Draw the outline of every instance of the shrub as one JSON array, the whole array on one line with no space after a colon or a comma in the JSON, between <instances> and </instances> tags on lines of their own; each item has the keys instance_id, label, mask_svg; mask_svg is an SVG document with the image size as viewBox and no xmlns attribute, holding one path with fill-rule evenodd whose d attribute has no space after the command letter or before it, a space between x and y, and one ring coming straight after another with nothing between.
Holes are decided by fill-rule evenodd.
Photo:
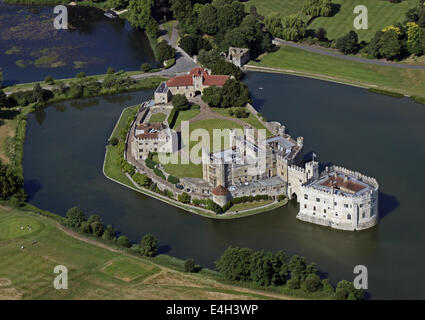
<instances>
[{"instance_id":1,"label":"shrub","mask_svg":"<svg viewBox=\"0 0 425 320\"><path fill-rule=\"evenodd\" d=\"M186 193L183 193L178 196L178 201L184 203L190 203L191 201L191 196Z\"/></svg>"},{"instance_id":2,"label":"shrub","mask_svg":"<svg viewBox=\"0 0 425 320\"><path fill-rule=\"evenodd\" d=\"M166 178L163 172L158 168L154 168L154 173L158 176L164 180L166 180Z\"/></svg>"},{"instance_id":3,"label":"shrub","mask_svg":"<svg viewBox=\"0 0 425 320\"><path fill-rule=\"evenodd\" d=\"M141 66L141 71L146 72L150 71L152 69L150 64L148 63L143 63Z\"/></svg>"},{"instance_id":4,"label":"shrub","mask_svg":"<svg viewBox=\"0 0 425 320\"><path fill-rule=\"evenodd\" d=\"M305 280L305 284L306 290L310 292L314 292L318 291L321 287L321 281L320 277L316 274L309 274Z\"/></svg>"},{"instance_id":5,"label":"shrub","mask_svg":"<svg viewBox=\"0 0 425 320\"><path fill-rule=\"evenodd\" d=\"M85 72L80 72L75 76L80 79L87 77L86 76Z\"/></svg>"},{"instance_id":6,"label":"shrub","mask_svg":"<svg viewBox=\"0 0 425 320\"><path fill-rule=\"evenodd\" d=\"M44 80L44 82L51 85L52 84L54 84L54 80L52 76L46 76Z\"/></svg>"},{"instance_id":7,"label":"shrub","mask_svg":"<svg viewBox=\"0 0 425 320\"><path fill-rule=\"evenodd\" d=\"M173 184L176 184L180 182L180 179L174 176L170 175L169 174L167 181Z\"/></svg>"},{"instance_id":8,"label":"shrub","mask_svg":"<svg viewBox=\"0 0 425 320\"><path fill-rule=\"evenodd\" d=\"M132 177L133 179L139 186L144 187L148 187L152 184L152 180L145 175L146 174L135 173Z\"/></svg>"},{"instance_id":9,"label":"shrub","mask_svg":"<svg viewBox=\"0 0 425 320\"><path fill-rule=\"evenodd\" d=\"M357 52L358 48L358 36L356 32L352 31L349 32L349 33L343 36L337 40L336 44L336 48L341 52L344 54L352 54Z\"/></svg>"},{"instance_id":10,"label":"shrub","mask_svg":"<svg viewBox=\"0 0 425 320\"><path fill-rule=\"evenodd\" d=\"M184 263L184 271L190 273L191 273L195 271L195 263L194 259L190 258L188 259L186 259Z\"/></svg>"},{"instance_id":11,"label":"shrub","mask_svg":"<svg viewBox=\"0 0 425 320\"><path fill-rule=\"evenodd\" d=\"M157 164L156 162L148 158L145 161L146 166L151 169L154 169Z\"/></svg>"},{"instance_id":12,"label":"shrub","mask_svg":"<svg viewBox=\"0 0 425 320\"><path fill-rule=\"evenodd\" d=\"M109 75L114 74L115 73L115 69L111 67L108 67L107 72L105 72Z\"/></svg>"},{"instance_id":13,"label":"shrub","mask_svg":"<svg viewBox=\"0 0 425 320\"><path fill-rule=\"evenodd\" d=\"M129 248L130 246L130 242L127 236L120 236L117 240L117 244L122 247Z\"/></svg>"},{"instance_id":14,"label":"shrub","mask_svg":"<svg viewBox=\"0 0 425 320\"><path fill-rule=\"evenodd\" d=\"M189 103L185 95L181 94L177 94L173 96L172 103L173 107L179 110L183 109L188 106Z\"/></svg>"},{"instance_id":15,"label":"shrub","mask_svg":"<svg viewBox=\"0 0 425 320\"><path fill-rule=\"evenodd\" d=\"M109 141L110 145L115 146L117 145L119 141L118 138L114 137L112 137Z\"/></svg>"}]
</instances>

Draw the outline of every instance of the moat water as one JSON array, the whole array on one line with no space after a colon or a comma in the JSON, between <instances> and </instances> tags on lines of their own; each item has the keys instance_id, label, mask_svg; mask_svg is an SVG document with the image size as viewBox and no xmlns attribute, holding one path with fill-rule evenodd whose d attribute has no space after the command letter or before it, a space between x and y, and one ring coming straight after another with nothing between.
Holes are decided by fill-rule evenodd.
<instances>
[{"instance_id":1,"label":"moat water","mask_svg":"<svg viewBox=\"0 0 425 320\"><path fill-rule=\"evenodd\" d=\"M335 163L377 178L380 185L380 209L381 221L376 228L359 232L342 232L298 221L295 217L299 206L293 201L286 206L267 213L241 219L222 221L197 216L135 192L108 180L101 172L107 140L123 108L139 102L152 96L152 90L99 98L60 103L29 116L24 161L25 186L32 204L62 215L72 206L79 206L87 214L100 214L105 223L110 223L137 243L145 233L152 233L160 240L160 251L183 259L191 257L204 266L213 267L215 261L229 245L276 251L283 249L288 255L300 254L317 263L334 284L339 279L354 280L353 270L356 265L368 266L370 298L425 298L425 283L420 279L425 266L425 200L423 183L425 179L425 107L404 98L398 99L370 93L366 90L322 81L284 75L257 73L249 73L245 80L255 100L255 105L268 119L283 122L293 137L304 135L306 156L313 150L321 163Z\"/></svg>"},{"instance_id":2,"label":"moat water","mask_svg":"<svg viewBox=\"0 0 425 320\"><path fill-rule=\"evenodd\" d=\"M120 19L110 19L104 16L103 11L95 8L68 7L68 14L69 30L56 30L53 25L53 6L11 6L0 2L0 66L3 70L4 78L3 85L44 80L46 76L50 75L57 79L73 77L79 72L83 71L90 75L106 73L107 68L111 66L117 70L139 70L141 64L146 62L156 65L154 55L149 42L144 32L133 30L127 21Z\"/></svg>"}]
</instances>

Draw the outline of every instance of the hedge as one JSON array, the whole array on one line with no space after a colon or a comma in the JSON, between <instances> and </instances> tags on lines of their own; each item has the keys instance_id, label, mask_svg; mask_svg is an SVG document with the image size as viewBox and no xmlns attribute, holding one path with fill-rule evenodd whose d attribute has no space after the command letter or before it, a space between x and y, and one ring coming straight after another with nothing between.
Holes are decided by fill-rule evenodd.
<instances>
[{"instance_id":1,"label":"hedge","mask_svg":"<svg viewBox=\"0 0 425 320\"><path fill-rule=\"evenodd\" d=\"M167 181L173 184L176 184L180 182L180 179L174 176L170 175L169 174Z\"/></svg>"},{"instance_id":2,"label":"hedge","mask_svg":"<svg viewBox=\"0 0 425 320\"><path fill-rule=\"evenodd\" d=\"M169 127L172 128L173 128L176 122L179 112L179 110L173 107L173 108L169 115L168 119Z\"/></svg>"}]
</instances>

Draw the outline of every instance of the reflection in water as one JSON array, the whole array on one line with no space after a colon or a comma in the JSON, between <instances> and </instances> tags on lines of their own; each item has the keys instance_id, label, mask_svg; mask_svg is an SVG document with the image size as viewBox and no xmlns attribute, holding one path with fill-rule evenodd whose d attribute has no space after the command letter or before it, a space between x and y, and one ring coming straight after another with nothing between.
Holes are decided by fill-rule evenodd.
<instances>
[{"instance_id":1,"label":"reflection in water","mask_svg":"<svg viewBox=\"0 0 425 320\"><path fill-rule=\"evenodd\" d=\"M31 189L31 181L38 181L41 186L30 201L34 205L64 215L69 207L78 206L87 214L97 212L107 224L111 223L137 243L145 233L153 233L159 240L164 252L183 259L190 257L201 265L213 267L215 261L229 245L274 251L283 250L289 255L300 254L317 263L320 269L326 271L333 283L340 279L354 279L353 267L360 264L368 267L371 298L425 298L425 283L417 280L425 267L425 261L420 253L425 251L425 224L423 188L425 173L422 169L425 161L425 108L410 101L372 94L366 90L314 80L282 75L249 73L245 80L253 95L256 107L270 120L280 121L289 128L293 137L304 136L306 154L314 150L322 164L333 163L376 177L380 185L380 213L383 218L376 228L359 232L344 232L298 221L295 217L298 211L298 204L293 200L286 206L267 213L230 221L215 220L197 216L130 190L106 179L102 174L105 146L122 109L152 96L152 90L98 99L91 107L86 99L78 103L88 106L83 109L68 108L63 113L51 108L46 109L47 116L40 128L33 114L29 116L24 155L25 187ZM265 90L255 90L260 82ZM77 102L66 102L67 107Z\"/></svg>"}]
</instances>

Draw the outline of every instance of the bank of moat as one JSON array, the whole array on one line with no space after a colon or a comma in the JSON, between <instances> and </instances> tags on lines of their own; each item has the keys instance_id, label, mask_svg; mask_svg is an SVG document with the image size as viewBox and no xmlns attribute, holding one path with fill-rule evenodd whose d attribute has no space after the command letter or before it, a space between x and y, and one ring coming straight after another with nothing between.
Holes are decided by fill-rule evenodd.
<instances>
[{"instance_id":1,"label":"bank of moat","mask_svg":"<svg viewBox=\"0 0 425 320\"><path fill-rule=\"evenodd\" d=\"M246 123L242 129L228 130L229 142L228 148L213 152L206 147L202 147L202 178L181 178L178 186L167 184L162 180L153 178L160 189L172 189L176 196L184 192L190 193L192 199L210 199L223 208L229 201L243 197L266 195L276 200L283 195L290 199L296 198L300 206L297 216L299 220L337 229L350 231L366 229L378 224L378 183L374 178L337 166L327 167L321 170L317 161L302 162L302 154L304 142L303 137L292 138L286 131L285 126L277 122L263 122L251 105L247 105L247 109L272 133L268 135ZM127 144L128 148L127 155L132 155L126 159L135 166L137 170L145 172L145 161L151 153L178 153L180 158L184 152L179 136L171 130L167 119L173 108L170 102L174 94L185 94L189 99L202 94L203 89L211 85L222 86L228 78L224 76L211 77L207 71L197 67L186 76L175 78L161 84L156 91L154 100L143 103L129 132ZM154 124L149 120L158 113L165 113L164 121Z\"/></svg>"}]
</instances>

